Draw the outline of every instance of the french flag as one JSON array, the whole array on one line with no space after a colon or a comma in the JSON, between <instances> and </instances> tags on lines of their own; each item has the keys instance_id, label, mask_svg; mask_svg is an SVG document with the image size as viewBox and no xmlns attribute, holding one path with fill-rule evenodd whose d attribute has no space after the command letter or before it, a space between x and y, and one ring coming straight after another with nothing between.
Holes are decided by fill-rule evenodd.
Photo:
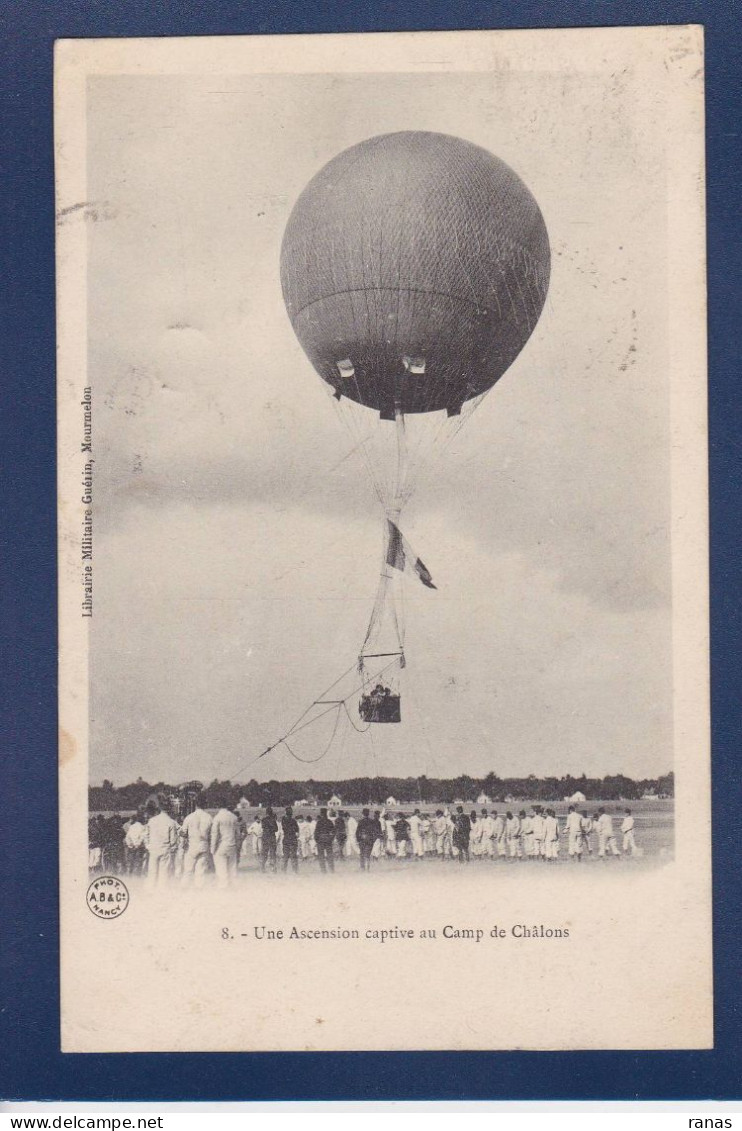
<instances>
[{"instance_id":1,"label":"french flag","mask_svg":"<svg viewBox=\"0 0 742 1131\"><path fill-rule=\"evenodd\" d=\"M430 572L422 561L414 552L395 523L388 519L388 535L386 564L401 571L410 570L415 573L423 584L430 589L437 589L433 581Z\"/></svg>"}]
</instances>

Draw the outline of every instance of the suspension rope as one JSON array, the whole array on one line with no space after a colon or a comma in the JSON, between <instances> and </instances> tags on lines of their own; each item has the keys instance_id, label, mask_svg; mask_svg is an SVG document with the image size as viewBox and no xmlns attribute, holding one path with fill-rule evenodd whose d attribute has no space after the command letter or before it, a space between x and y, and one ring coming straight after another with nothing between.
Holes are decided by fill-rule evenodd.
<instances>
[{"instance_id":1,"label":"suspension rope","mask_svg":"<svg viewBox=\"0 0 742 1131\"><path fill-rule=\"evenodd\" d=\"M367 723L365 727L359 727L355 722L349 710L346 702L343 702L343 706L348 719L354 730L360 733L365 733L370 729L373 724L371 722Z\"/></svg>"},{"instance_id":2,"label":"suspension rope","mask_svg":"<svg viewBox=\"0 0 742 1131\"><path fill-rule=\"evenodd\" d=\"M399 657L395 657L392 661L377 670L374 674L363 678L361 684L355 687L342 699L335 701L318 714L303 722L307 715L318 702L316 699L299 717L291 728L280 738L256 757L241 767L231 775L229 780L233 780L250 767L281 745L286 746L295 758L297 756L290 749L286 740L292 737L308 727L313 725L333 710L337 710L338 716L342 714L341 708L352 698L362 690L366 683L373 679L377 679L392 667L399 663ZM326 690L318 699L321 699L356 667L355 663ZM308 759L313 761L318 759Z\"/></svg>"},{"instance_id":3,"label":"suspension rope","mask_svg":"<svg viewBox=\"0 0 742 1131\"><path fill-rule=\"evenodd\" d=\"M295 753L285 737L281 742L286 748L289 753L295 760L305 764L310 764L322 760L329 752L335 739L337 732L339 720L341 716L341 710L338 708L334 726L330 739L325 749L319 756L311 758L303 758Z\"/></svg>"}]
</instances>

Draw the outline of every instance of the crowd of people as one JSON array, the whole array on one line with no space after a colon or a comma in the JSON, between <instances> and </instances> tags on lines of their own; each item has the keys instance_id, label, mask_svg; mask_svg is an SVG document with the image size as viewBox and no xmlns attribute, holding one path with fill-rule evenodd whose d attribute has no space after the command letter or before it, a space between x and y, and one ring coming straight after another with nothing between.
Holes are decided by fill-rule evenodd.
<instances>
[{"instance_id":1,"label":"crowd of people","mask_svg":"<svg viewBox=\"0 0 742 1131\"><path fill-rule=\"evenodd\" d=\"M298 871L301 866L317 864L321 873L334 872L336 863L355 857L361 870L368 871L379 858L422 860L427 857L467 864L473 859L536 860L554 864L563 848L575 864L588 854L602 858L642 854L635 837L635 823L630 808L626 808L620 824L620 849L613 814L602 806L592 814L571 804L563 824L554 809L535 804L527 810L472 809L467 812L462 804L429 812L416 809L411 814L363 808L358 817L344 810L320 809L318 815L296 815L290 806L278 817L270 806L251 817L222 805L213 813L206 809L202 797L196 800L194 809L179 823L164 800L152 801L126 821L119 815L91 817L89 828L89 865L91 873L145 875L152 886L176 877L183 885L203 886L212 871L220 888L230 887L242 860L251 855L262 871Z\"/></svg>"}]
</instances>

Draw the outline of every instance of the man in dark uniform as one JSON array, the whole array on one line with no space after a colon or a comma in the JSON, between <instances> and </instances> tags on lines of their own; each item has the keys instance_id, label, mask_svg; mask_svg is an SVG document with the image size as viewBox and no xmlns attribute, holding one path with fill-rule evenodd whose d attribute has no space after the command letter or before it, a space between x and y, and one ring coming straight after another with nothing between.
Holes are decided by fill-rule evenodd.
<instances>
[{"instance_id":1,"label":"man in dark uniform","mask_svg":"<svg viewBox=\"0 0 742 1131\"><path fill-rule=\"evenodd\" d=\"M103 853L104 871L121 875L124 871L124 843L126 834L123 821L119 813L115 813L105 822L103 840Z\"/></svg>"},{"instance_id":2,"label":"man in dark uniform","mask_svg":"<svg viewBox=\"0 0 742 1131\"><path fill-rule=\"evenodd\" d=\"M337 845L339 859L345 855L345 850L347 839L347 834L346 815L344 811L340 811L337 816L334 823L334 834Z\"/></svg>"},{"instance_id":3,"label":"man in dark uniform","mask_svg":"<svg viewBox=\"0 0 742 1131\"><path fill-rule=\"evenodd\" d=\"M410 846L410 826L405 814L401 813L394 825L395 840L397 857L406 857Z\"/></svg>"},{"instance_id":4,"label":"man in dark uniform","mask_svg":"<svg viewBox=\"0 0 742 1131\"><path fill-rule=\"evenodd\" d=\"M265 871L269 862L272 871L276 872L276 847L278 828L278 824L272 808L268 806L262 822L261 871Z\"/></svg>"},{"instance_id":5,"label":"man in dark uniform","mask_svg":"<svg viewBox=\"0 0 742 1131\"><path fill-rule=\"evenodd\" d=\"M286 872L290 861L294 872L298 873L298 850L299 828L298 821L294 818L292 808L287 806L281 822L283 837L283 871Z\"/></svg>"},{"instance_id":6,"label":"man in dark uniform","mask_svg":"<svg viewBox=\"0 0 742 1131\"><path fill-rule=\"evenodd\" d=\"M453 847L458 850L458 859L460 863L469 862L469 843L470 839L471 825L469 817L464 813L463 806L459 805L454 820L453 843Z\"/></svg>"},{"instance_id":7,"label":"man in dark uniform","mask_svg":"<svg viewBox=\"0 0 742 1131\"><path fill-rule=\"evenodd\" d=\"M326 808L321 808L315 827L315 840L320 868L323 873L327 872L329 866L329 872L334 872L334 864L332 848L335 835L335 826L328 816Z\"/></svg>"},{"instance_id":8,"label":"man in dark uniform","mask_svg":"<svg viewBox=\"0 0 742 1131\"><path fill-rule=\"evenodd\" d=\"M364 808L356 830L356 838L360 852L360 864L361 870L369 870L371 855L374 844L380 833L380 823L370 817L370 812L368 808Z\"/></svg>"}]
</instances>

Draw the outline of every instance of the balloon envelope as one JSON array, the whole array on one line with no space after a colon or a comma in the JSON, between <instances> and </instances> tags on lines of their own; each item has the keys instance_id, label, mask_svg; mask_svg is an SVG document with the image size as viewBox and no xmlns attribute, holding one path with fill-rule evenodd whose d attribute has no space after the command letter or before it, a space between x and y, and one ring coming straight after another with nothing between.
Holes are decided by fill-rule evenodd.
<instances>
[{"instance_id":1,"label":"balloon envelope","mask_svg":"<svg viewBox=\"0 0 742 1131\"><path fill-rule=\"evenodd\" d=\"M521 351L538 320L546 298L550 266L549 238L538 204L524 183L506 164L479 146L452 136L428 132L401 132L373 137L337 155L309 182L295 205L286 228L281 253L281 281L288 314L301 345L317 372L336 392L391 418L397 403L405 414L438 411L460 412L462 403L490 389Z\"/></svg>"}]
</instances>

